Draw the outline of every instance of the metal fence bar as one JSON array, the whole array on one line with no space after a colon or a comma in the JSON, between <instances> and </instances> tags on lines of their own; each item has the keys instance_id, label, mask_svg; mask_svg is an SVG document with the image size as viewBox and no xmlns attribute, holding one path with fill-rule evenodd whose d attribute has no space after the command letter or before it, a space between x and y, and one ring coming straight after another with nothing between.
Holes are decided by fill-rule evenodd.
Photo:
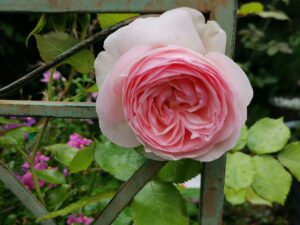
<instances>
[{"instance_id":1,"label":"metal fence bar","mask_svg":"<svg viewBox=\"0 0 300 225\"><path fill-rule=\"evenodd\" d=\"M18 198L26 207L31 213L37 217L40 217L45 215L49 213L45 207L38 201L31 191L30 191L19 182L19 181L10 169L0 160L0 181L2 181L6 187L8 187L11 192L18 197ZM56 223L52 220L49 220L42 222L42 225L56 225Z\"/></svg>"},{"instance_id":2,"label":"metal fence bar","mask_svg":"<svg viewBox=\"0 0 300 225\"><path fill-rule=\"evenodd\" d=\"M222 217L224 196L223 192L224 192L225 167L226 161L226 155L223 155L222 157L214 161L208 163L204 163L202 171L201 183L200 214L200 223L198 224L205 225L222 225Z\"/></svg>"},{"instance_id":3,"label":"metal fence bar","mask_svg":"<svg viewBox=\"0 0 300 225\"><path fill-rule=\"evenodd\" d=\"M164 0L143 0L145 1L137 0L70 0L0 0L0 12L22 12L20 13L29 12L44 12L48 13L59 12L59 13L66 12L95 12L93 13L102 12L132 12L149 13L166 11L167 10L178 7L186 7L199 8L202 12L209 11L210 2L215 2L218 0L207 1L209 0L188 0L184 1Z\"/></svg>"},{"instance_id":4,"label":"metal fence bar","mask_svg":"<svg viewBox=\"0 0 300 225\"><path fill-rule=\"evenodd\" d=\"M222 225L222 219L224 196L224 181L225 177L226 155L225 155L220 158L214 161L206 163L203 163L202 169L202 173L200 203L200 214L199 225ZM226 54L231 57L233 57L235 40L236 18L237 3L236 0L229 0L222 4L218 4L214 10L210 13L210 19L216 20L219 24L225 31L227 35L227 39Z\"/></svg>"},{"instance_id":5,"label":"metal fence bar","mask_svg":"<svg viewBox=\"0 0 300 225\"><path fill-rule=\"evenodd\" d=\"M9 100L0 100L0 116L30 116L45 117L68 118L85 118L96 119L98 118L96 112L95 107L95 103L75 102L57 102L35 101L31 101Z\"/></svg>"},{"instance_id":6,"label":"metal fence bar","mask_svg":"<svg viewBox=\"0 0 300 225\"><path fill-rule=\"evenodd\" d=\"M159 161L147 160L135 173L129 180L122 185L118 192L101 213L93 225L110 225L116 218L119 214L132 200L135 196L158 172L168 161Z\"/></svg>"}]
</instances>

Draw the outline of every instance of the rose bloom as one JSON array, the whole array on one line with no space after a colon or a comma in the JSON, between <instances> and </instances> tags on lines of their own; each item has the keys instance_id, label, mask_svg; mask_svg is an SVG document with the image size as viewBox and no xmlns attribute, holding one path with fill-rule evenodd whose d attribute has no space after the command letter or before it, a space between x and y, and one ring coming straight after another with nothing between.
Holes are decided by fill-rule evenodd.
<instances>
[{"instance_id":1,"label":"rose bloom","mask_svg":"<svg viewBox=\"0 0 300 225\"><path fill-rule=\"evenodd\" d=\"M201 161L210 161L219 157L234 146L239 137L241 128L245 123L247 116L247 108L253 96L253 91L246 75L238 65L225 55L226 34L215 21L205 22L204 16L198 11L188 8L180 8L165 12L159 17L140 18L110 35L104 42L104 51L100 52L95 62L96 79L100 91L97 100L97 110L101 131L115 144L126 147L135 147L142 144L145 150L145 155L151 158L159 158L175 160L186 158L190 158Z\"/></svg>"}]
</instances>

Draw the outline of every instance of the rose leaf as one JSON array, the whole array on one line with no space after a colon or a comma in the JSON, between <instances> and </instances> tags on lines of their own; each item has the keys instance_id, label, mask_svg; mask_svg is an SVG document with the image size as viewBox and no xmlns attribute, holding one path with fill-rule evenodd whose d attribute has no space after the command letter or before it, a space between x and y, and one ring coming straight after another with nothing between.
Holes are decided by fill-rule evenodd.
<instances>
[{"instance_id":1,"label":"rose leaf","mask_svg":"<svg viewBox=\"0 0 300 225\"><path fill-rule=\"evenodd\" d=\"M238 190L249 187L251 184L253 180L255 173L255 169L253 164L252 159L249 155L239 152L234 152L236 153L228 153L227 156L226 170L225 177L225 181L226 185L233 189L237 191Z\"/></svg>"},{"instance_id":2,"label":"rose leaf","mask_svg":"<svg viewBox=\"0 0 300 225\"><path fill-rule=\"evenodd\" d=\"M114 144L102 136L103 137L101 141L96 141L95 155L95 159L99 166L105 171L111 174L118 179L124 181L128 180L138 168L142 165L145 160L146 159L132 148L125 148Z\"/></svg>"},{"instance_id":3,"label":"rose leaf","mask_svg":"<svg viewBox=\"0 0 300 225\"><path fill-rule=\"evenodd\" d=\"M256 171L252 185L253 190L262 198L272 202L276 202L283 205L289 192L291 186L292 178L291 176L278 161L270 156L254 156L253 159Z\"/></svg>"},{"instance_id":4,"label":"rose leaf","mask_svg":"<svg viewBox=\"0 0 300 225\"><path fill-rule=\"evenodd\" d=\"M276 119L267 118L263 118L255 123L249 130L248 145L249 149L254 153L259 154L263 154L272 153L280 151L289 140L291 134L289 129L284 123L282 118Z\"/></svg>"},{"instance_id":5,"label":"rose leaf","mask_svg":"<svg viewBox=\"0 0 300 225\"><path fill-rule=\"evenodd\" d=\"M298 181L300 181L300 142L293 142L284 147L283 152L282 150L278 156L279 161L295 176Z\"/></svg>"},{"instance_id":6,"label":"rose leaf","mask_svg":"<svg viewBox=\"0 0 300 225\"><path fill-rule=\"evenodd\" d=\"M189 220L186 213L186 208L182 197L177 189L170 183L166 183L159 180L155 180L148 183L140 192L133 201L132 206L133 220L136 225L189 225Z\"/></svg>"},{"instance_id":7,"label":"rose leaf","mask_svg":"<svg viewBox=\"0 0 300 225\"><path fill-rule=\"evenodd\" d=\"M62 32L53 32L43 35L39 35L35 34L38 49L41 57L45 62L49 62L65 51L76 45L79 41L74 38L66 33ZM82 73L86 73L90 72L93 68L94 64L94 57L93 52L87 49L84 49L79 52L73 55L61 63L71 64L78 72Z\"/></svg>"},{"instance_id":8,"label":"rose leaf","mask_svg":"<svg viewBox=\"0 0 300 225\"><path fill-rule=\"evenodd\" d=\"M200 173L200 165L199 161L197 161L190 159L182 159L184 160L172 161L168 162L160 171L158 175L163 181L177 183L182 183L191 179Z\"/></svg>"}]
</instances>

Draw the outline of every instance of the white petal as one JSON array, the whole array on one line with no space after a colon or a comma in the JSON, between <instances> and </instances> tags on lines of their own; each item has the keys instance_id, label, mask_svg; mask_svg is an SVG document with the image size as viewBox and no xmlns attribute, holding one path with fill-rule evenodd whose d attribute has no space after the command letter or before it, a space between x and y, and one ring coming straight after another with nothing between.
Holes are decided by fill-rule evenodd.
<instances>
[{"instance_id":1,"label":"white petal","mask_svg":"<svg viewBox=\"0 0 300 225\"><path fill-rule=\"evenodd\" d=\"M131 49L140 45L154 45L158 46L173 45L179 46L191 49L203 55L206 51L202 42L198 34L198 32L194 24L195 21L203 23L202 19L203 15L199 12L198 15L192 14L188 11L184 9L174 9L176 10L171 10L164 13L159 17L140 18L134 21L127 26L121 28L112 34L105 40L104 45L105 52L101 52L98 56L95 62L95 69L97 77L97 82L98 86L102 83L105 78L111 71L114 64L118 59L118 58Z\"/></svg>"},{"instance_id":2,"label":"white petal","mask_svg":"<svg viewBox=\"0 0 300 225\"><path fill-rule=\"evenodd\" d=\"M226 34L224 30L214 21L207 21L207 22L203 28L199 30L199 34L205 47L207 52L216 52L225 53L226 47Z\"/></svg>"}]
</instances>

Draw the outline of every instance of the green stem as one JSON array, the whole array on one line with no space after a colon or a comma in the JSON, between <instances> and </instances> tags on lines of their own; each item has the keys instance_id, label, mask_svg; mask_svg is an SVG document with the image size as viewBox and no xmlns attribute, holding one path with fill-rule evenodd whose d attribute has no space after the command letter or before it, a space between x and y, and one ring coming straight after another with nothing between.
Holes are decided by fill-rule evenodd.
<instances>
[{"instance_id":1,"label":"green stem","mask_svg":"<svg viewBox=\"0 0 300 225\"><path fill-rule=\"evenodd\" d=\"M92 193L96 183L97 173L98 172L94 172L92 175L90 186L88 191L88 195L89 197Z\"/></svg>"},{"instance_id":2,"label":"green stem","mask_svg":"<svg viewBox=\"0 0 300 225\"><path fill-rule=\"evenodd\" d=\"M52 100L53 92L53 75L55 71L55 68L52 68L50 71L50 76L49 81L47 86L48 96L48 100L50 101Z\"/></svg>"},{"instance_id":3,"label":"green stem","mask_svg":"<svg viewBox=\"0 0 300 225\"><path fill-rule=\"evenodd\" d=\"M17 147L16 150L23 156L25 161L28 162L29 162L30 159L26 152L22 150L24 149Z\"/></svg>"},{"instance_id":4,"label":"green stem","mask_svg":"<svg viewBox=\"0 0 300 225\"><path fill-rule=\"evenodd\" d=\"M64 89L61 93L59 99L58 98L59 102L69 91L72 84L73 79L75 74L75 68L73 67L71 67L71 69L70 73L68 77L68 80Z\"/></svg>"},{"instance_id":5,"label":"green stem","mask_svg":"<svg viewBox=\"0 0 300 225\"><path fill-rule=\"evenodd\" d=\"M45 205L45 201L44 200L43 195L39 186L38 182L38 178L35 170L34 167L35 158L37 154L39 146L44 135L49 121L49 118L46 118L44 123L42 129L37 138L37 140L34 146L33 147L30 159L30 168L32 175L32 177L34 184L35 189L37 193L37 195L42 204Z\"/></svg>"}]
</instances>

